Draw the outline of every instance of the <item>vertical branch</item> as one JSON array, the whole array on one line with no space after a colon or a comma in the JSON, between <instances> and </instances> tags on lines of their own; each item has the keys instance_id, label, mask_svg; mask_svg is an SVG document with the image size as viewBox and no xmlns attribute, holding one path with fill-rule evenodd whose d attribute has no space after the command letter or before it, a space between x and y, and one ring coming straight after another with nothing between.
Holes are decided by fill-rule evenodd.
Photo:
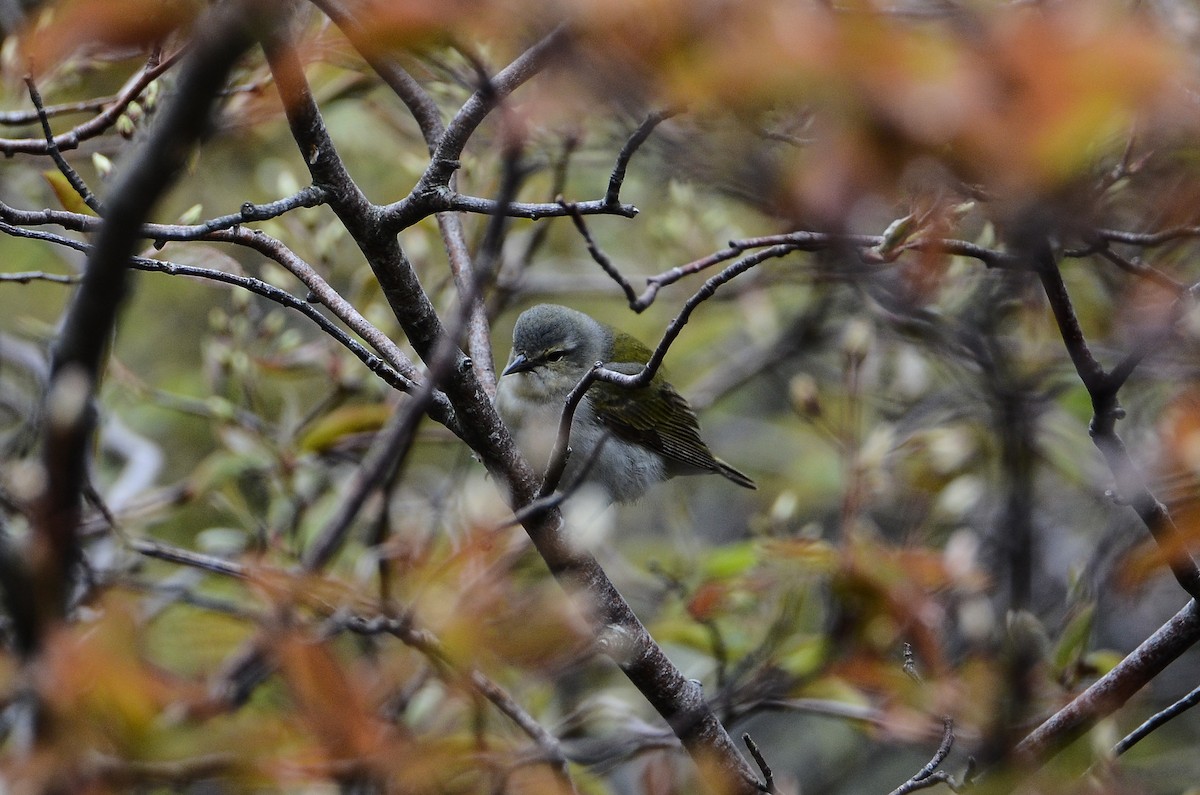
<instances>
[{"instance_id":1,"label":"vertical branch","mask_svg":"<svg viewBox=\"0 0 1200 795\"><path fill-rule=\"evenodd\" d=\"M37 601L48 617L62 616L70 590L71 572L80 556L76 532L81 510L80 497L86 480L87 454L96 419L92 402L128 286L128 266L143 223L155 203L176 178L190 152L207 129L211 107L233 65L252 42L246 11L236 4L213 14L198 26L199 36L180 73L178 86L140 150L114 183L107 213L85 267L81 283L66 314L63 329L54 350L51 382L48 390L43 460L46 482L34 510L33 569L39 592Z\"/></svg>"},{"instance_id":2,"label":"vertical branch","mask_svg":"<svg viewBox=\"0 0 1200 795\"><path fill-rule=\"evenodd\" d=\"M1014 373L1003 347L995 344L991 349L992 368L989 386L994 402L994 420L1001 447L1000 461L1005 487L1004 505L1000 525L996 530L996 542L1004 550L1007 560L1010 610L1021 610L1029 607L1032 594L1034 559L1034 467L1037 456L1035 449L1037 410L1034 400L1026 391L1033 387Z\"/></svg>"}]
</instances>

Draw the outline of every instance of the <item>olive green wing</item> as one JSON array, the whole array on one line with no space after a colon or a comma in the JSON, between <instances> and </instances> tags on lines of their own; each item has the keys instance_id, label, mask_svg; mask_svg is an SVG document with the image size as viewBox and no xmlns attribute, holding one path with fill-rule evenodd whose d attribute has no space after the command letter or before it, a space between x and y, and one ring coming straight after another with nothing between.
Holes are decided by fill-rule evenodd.
<instances>
[{"instance_id":1,"label":"olive green wing","mask_svg":"<svg viewBox=\"0 0 1200 795\"><path fill-rule=\"evenodd\" d=\"M661 370L647 387L630 389L602 382L596 384L588 391L588 400L600 422L618 438L644 446L658 453L668 460L668 468L695 469L702 471L722 472L723 467L714 457L700 436L698 423L689 403L666 381ZM608 368L631 374L638 372L650 355L650 351L633 338L618 332L614 347L633 361L607 363Z\"/></svg>"}]
</instances>

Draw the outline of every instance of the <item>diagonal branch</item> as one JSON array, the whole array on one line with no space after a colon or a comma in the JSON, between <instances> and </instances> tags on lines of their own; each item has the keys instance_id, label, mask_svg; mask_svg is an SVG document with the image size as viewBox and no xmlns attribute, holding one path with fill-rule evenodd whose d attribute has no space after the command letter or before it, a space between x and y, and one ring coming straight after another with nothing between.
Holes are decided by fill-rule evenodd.
<instances>
[{"instance_id":1,"label":"diagonal branch","mask_svg":"<svg viewBox=\"0 0 1200 795\"><path fill-rule=\"evenodd\" d=\"M1200 607L1194 599L1111 670L1023 739L1015 749L1019 757L1038 762L1045 761L1081 735L1099 720L1122 706L1137 692L1152 681L1171 663L1200 640Z\"/></svg>"},{"instance_id":2,"label":"diagonal branch","mask_svg":"<svg viewBox=\"0 0 1200 795\"><path fill-rule=\"evenodd\" d=\"M1177 581L1191 597L1200 599L1200 570L1188 549L1186 540L1163 503L1151 492L1116 430L1116 422L1125 415L1117 399L1118 382L1101 366L1090 350L1048 241L1043 240L1033 250L1034 266L1042 283L1061 335L1076 370L1092 401L1093 417L1088 431L1113 474L1118 498L1131 506L1150 532Z\"/></svg>"},{"instance_id":3,"label":"diagonal branch","mask_svg":"<svg viewBox=\"0 0 1200 795\"><path fill-rule=\"evenodd\" d=\"M86 205L98 215L103 214L100 202L88 187L80 175L64 158L55 140L50 122L45 110L41 95L37 88L32 76L27 76L25 80L30 98L35 107L46 140L48 153L55 163L61 174L67 179L71 186Z\"/></svg>"}]
</instances>

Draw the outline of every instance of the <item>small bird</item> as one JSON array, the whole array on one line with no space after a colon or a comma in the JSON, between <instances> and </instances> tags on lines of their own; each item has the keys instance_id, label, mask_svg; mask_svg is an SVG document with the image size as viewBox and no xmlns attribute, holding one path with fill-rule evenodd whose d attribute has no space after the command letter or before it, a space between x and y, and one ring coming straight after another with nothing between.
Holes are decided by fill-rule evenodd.
<instances>
[{"instance_id":1,"label":"small bird","mask_svg":"<svg viewBox=\"0 0 1200 795\"><path fill-rule=\"evenodd\" d=\"M571 454L561 482L570 487L587 467L585 482L601 487L613 501L626 502L639 498L650 486L677 475L716 473L749 490L757 487L749 477L713 456L700 435L697 417L685 399L668 383L660 370L646 387L631 389L603 382L593 383L575 412L570 437ZM520 314L513 331L513 347L498 388L497 405L502 417L516 433L518 443L536 467L549 460L567 396L597 361L616 372L638 374L652 353L643 343L578 311L560 305L539 304Z\"/></svg>"}]
</instances>

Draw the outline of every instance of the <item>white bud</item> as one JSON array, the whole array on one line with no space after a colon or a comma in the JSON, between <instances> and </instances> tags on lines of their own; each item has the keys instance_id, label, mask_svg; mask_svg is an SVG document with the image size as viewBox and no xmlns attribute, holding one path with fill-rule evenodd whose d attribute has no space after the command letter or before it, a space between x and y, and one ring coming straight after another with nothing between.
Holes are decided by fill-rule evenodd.
<instances>
[{"instance_id":1,"label":"white bud","mask_svg":"<svg viewBox=\"0 0 1200 795\"><path fill-rule=\"evenodd\" d=\"M796 493L791 490L784 490L777 497L771 507L770 514L772 522L776 524L782 524L787 522L792 519L795 515L799 506L799 499Z\"/></svg>"},{"instance_id":2,"label":"white bud","mask_svg":"<svg viewBox=\"0 0 1200 795\"><path fill-rule=\"evenodd\" d=\"M183 225L191 225L195 224L202 218L203 208L202 204L197 203L193 205L186 210L179 217L177 223Z\"/></svg>"},{"instance_id":3,"label":"white bud","mask_svg":"<svg viewBox=\"0 0 1200 795\"><path fill-rule=\"evenodd\" d=\"M15 501L21 503L30 503L39 498L45 489L47 478L45 468L36 460L26 460L15 463L4 471L6 489Z\"/></svg>"},{"instance_id":4,"label":"white bud","mask_svg":"<svg viewBox=\"0 0 1200 795\"><path fill-rule=\"evenodd\" d=\"M47 396L47 419L51 427L57 430L68 428L77 424L81 419L91 397L92 381L79 365L71 365L64 368L53 381Z\"/></svg>"},{"instance_id":5,"label":"white bud","mask_svg":"<svg viewBox=\"0 0 1200 795\"><path fill-rule=\"evenodd\" d=\"M963 475L951 481L942 491L937 500L935 509L940 516L955 519L961 518L976 506L984 493L983 483L979 478L973 475Z\"/></svg>"},{"instance_id":6,"label":"white bud","mask_svg":"<svg viewBox=\"0 0 1200 795\"><path fill-rule=\"evenodd\" d=\"M974 442L964 429L939 428L928 431L926 437L930 462L935 471L944 476L957 471L964 466L974 453Z\"/></svg>"},{"instance_id":7,"label":"white bud","mask_svg":"<svg viewBox=\"0 0 1200 795\"><path fill-rule=\"evenodd\" d=\"M871 471L881 468L886 458L895 447L895 435L894 428L887 424L880 424L871 430L860 449L859 460L861 467L866 471Z\"/></svg>"},{"instance_id":8,"label":"white bud","mask_svg":"<svg viewBox=\"0 0 1200 795\"><path fill-rule=\"evenodd\" d=\"M873 344L874 338L874 330L869 322L860 318L854 318L847 323L843 332L842 341L842 350L845 357L851 362L856 364L861 362L869 352Z\"/></svg>"},{"instance_id":9,"label":"white bud","mask_svg":"<svg viewBox=\"0 0 1200 795\"><path fill-rule=\"evenodd\" d=\"M816 381L812 376L806 373L800 373L792 378L789 383L789 394L795 411L803 416L816 418L821 415L821 406Z\"/></svg>"},{"instance_id":10,"label":"white bud","mask_svg":"<svg viewBox=\"0 0 1200 795\"><path fill-rule=\"evenodd\" d=\"M92 160L93 166L101 179L106 179L111 175L114 166L111 160L106 156L98 152L92 153Z\"/></svg>"},{"instance_id":11,"label":"white bud","mask_svg":"<svg viewBox=\"0 0 1200 795\"><path fill-rule=\"evenodd\" d=\"M996 616L990 603L986 597L978 596L961 602L958 609L958 621L961 632L967 638L976 643L982 643L990 640L996 626Z\"/></svg>"},{"instance_id":12,"label":"white bud","mask_svg":"<svg viewBox=\"0 0 1200 795\"><path fill-rule=\"evenodd\" d=\"M967 579L977 571L978 553L980 544L977 534L972 530L964 528L955 531L948 537L943 553L943 559L946 570L952 579L961 581Z\"/></svg>"}]
</instances>

